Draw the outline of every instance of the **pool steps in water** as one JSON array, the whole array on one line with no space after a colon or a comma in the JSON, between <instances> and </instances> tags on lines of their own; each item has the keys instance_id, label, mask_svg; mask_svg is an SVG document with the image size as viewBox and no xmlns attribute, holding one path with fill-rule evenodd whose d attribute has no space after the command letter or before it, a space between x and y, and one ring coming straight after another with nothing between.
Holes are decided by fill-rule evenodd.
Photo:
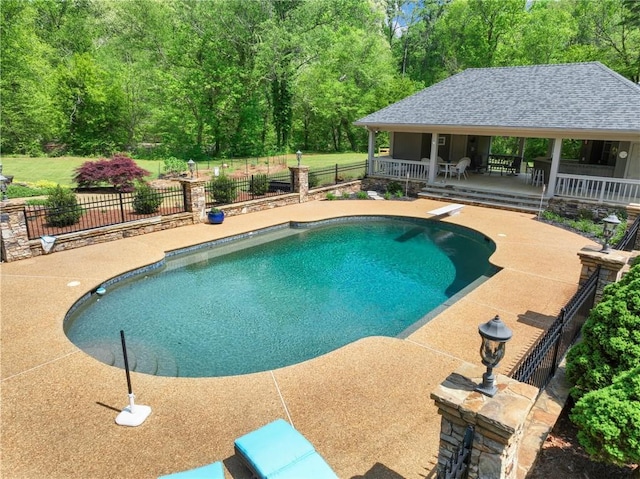
<instances>
[{"instance_id":1,"label":"pool steps in water","mask_svg":"<svg viewBox=\"0 0 640 479\"><path fill-rule=\"evenodd\" d=\"M160 376L178 377L178 367L173 357L165 351L155 351L147 346L140 344L127 344L127 352L129 367L131 371ZM108 365L124 369L124 360L120 342L97 341L82 348L84 351L96 359Z\"/></svg>"}]
</instances>

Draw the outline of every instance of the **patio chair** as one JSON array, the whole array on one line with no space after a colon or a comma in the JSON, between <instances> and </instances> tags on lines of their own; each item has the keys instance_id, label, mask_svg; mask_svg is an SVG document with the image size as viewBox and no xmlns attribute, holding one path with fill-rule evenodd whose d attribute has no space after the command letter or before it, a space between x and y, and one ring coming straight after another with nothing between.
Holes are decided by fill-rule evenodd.
<instances>
[{"instance_id":1,"label":"patio chair","mask_svg":"<svg viewBox=\"0 0 640 479\"><path fill-rule=\"evenodd\" d=\"M466 169L471 165L471 159L468 157L464 157L459 160L455 166L450 166L450 175L456 174L459 181L461 177L467 178Z\"/></svg>"},{"instance_id":2,"label":"patio chair","mask_svg":"<svg viewBox=\"0 0 640 479\"><path fill-rule=\"evenodd\" d=\"M225 479L222 463L219 461L214 463L204 466L167 475L160 476L158 479Z\"/></svg>"},{"instance_id":3,"label":"patio chair","mask_svg":"<svg viewBox=\"0 0 640 479\"><path fill-rule=\"evenodd\" d=\"M252 473L254 478L267 479L297 479L305 477L312 477L316 479L337 479L338 477L306 438L292 427L289 423L282 419L278 419L237 439L234 443L234 449L239 458L248 468Z\"/></svg>"}]
</instances>

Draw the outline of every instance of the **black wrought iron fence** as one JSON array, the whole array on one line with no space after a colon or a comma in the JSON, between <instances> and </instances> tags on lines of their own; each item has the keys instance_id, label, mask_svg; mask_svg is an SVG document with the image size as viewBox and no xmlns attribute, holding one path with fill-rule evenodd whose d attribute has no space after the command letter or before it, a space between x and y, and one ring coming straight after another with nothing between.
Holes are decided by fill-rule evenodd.
<instances>
[{"instance_id":1,"label":"black wrought iron fence","mask_svg":"<svg viewBox=\"0 0 640 479\"><path fill-rule=\"evenodd\" d=\"M174 214L186 211L183 190L179 187L172 188L155 188L144 193L119 193L79 196L77 205L58 207L48 207L44 205L26 205L24 210L27 227L27 232L29 239L36 239L45 235L53 236L123 223L150 217Z\"/></svg>"},{"instance_id":2,"label":"black wrought iron fence","mask_svg":"<svg viewBox=\"0 0 640 479\"><path fill-rule=\"evenodd\" d=\"M244 201L287 194L292 192L292 179L290 171L278 173L269 175L265 174L254 174L239 178L233 178L226 176L218 177L214 178L205 185L205 191L207 204L211 205L215 204L220 205Z\"/></svg>"},{"instance_id":3,"label":"black wrought iron fence","mask_svg":"<svg viewBox=\"0 0 640 479\"><path fill-rule=\"evenodd\" d=\"M598 268L579 289L565 307L561 310L560 314L551 326L538 340L531 348L528 353L514 368L510 376L516 380L530 384L537 387L541 390L548 384L555 374L557 367L568 350L576 340L594 303L599 272Z\"/></svg>"},{"instance_id":4,"label":"black wrought iron fence","mask_svg":"<svg viewBox=\"0 0 640 479\"><path fill-rule=\"evenodd\" d=\"M615 249L622 250L630 251L636 243L637 239L638 232L640 228L640 215L635 220L633 224L629 227L627 229L624 236L618 241L614 247Z\"/></svg>"},{"instance_id":5,"label":"black wrought iron fence","mask_svg":"<svg viewBox=\"0 0 640 479\"><path fill-rule=\"evenodd\" d=\"M468 471L471 455L474 434L474 430L472 426L467 426L464 436L454 452L445 465L438 468L436 479L466 479L468 475Z\"/></svg>"},{"instance_id":6,"label":"black wrought iron fence","mask_svg":"<svg viewBox=\"0 0 640 479\"><path fill-rule=\"evenodd\" d=\"M360 162L341 165L337 164L331 167L317 168L310 169L309 174L309 187L311 188L334 185L343 182L357 179L361 179L366 176L367 168L367 161L365 160Z\"/></svg>"}]
</instances>

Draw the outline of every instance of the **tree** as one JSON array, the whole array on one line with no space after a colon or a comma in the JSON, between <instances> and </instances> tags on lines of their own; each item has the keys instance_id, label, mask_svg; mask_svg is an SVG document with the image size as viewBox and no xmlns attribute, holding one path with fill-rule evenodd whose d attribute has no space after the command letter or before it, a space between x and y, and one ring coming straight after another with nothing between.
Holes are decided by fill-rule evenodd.
<instances>
[{"instance_id":1,"label":"tree","mask_svg":"<svg viewBox=\"0 0 640 479\"><path fill-rule=\"evenodd\" d=\"M621 280L606 287L601 300L591 311L582 331L582 341L571 349L567 356L567 376L572 385L571 394L577 400L589 392L611 385L614 377L640 365L640 264L633 267Z\"/></svg>"},{"instance_id":2,"label":"tree","mask_svg":"<svg viewBox=\"0 0 640 479\"><path fill-rule=\"evenodd\" d=\"M50 67L45 60L49 53L49 47L39 39L33 27L36 16L36 11L31 3L20 0L3 0L0 10L0 29L2 33L0 44L0 55L2 70L0 77L0 104L2 105L0 147L2 153L14 152L38 155L42 150L43 143L50 138L54 112L51 97Z\"/></svg>"},{"instance_id":3,"label":"tree","mask_svg":"<svg viewBox=\"0 0 640 479\"><path fill-rule=\"evenodd\" d=\"M586 394L575 404L570 415L571 420L579 427L578 438L580 443L585 449L592 459L619 465L624 465L632 463L640 463L640 365L616 376L610 386L592 391Z\"/></svg>"},{"instance_id":4,"label":"tree","mask_svg":"<svg viewBox=\"0 0 640 479\"><path fill-rule=\"evenodd\" d=\"M119 153L108 160L104 158L96 161L87 161L77 168L74 180L80 187L90 187L99 186L105 183L110 184L119 191L126 192L134 190L134 181L142 181L144 177L150 174L148 171L141 168L130 158Z\"/></svg>"}]
</instances>

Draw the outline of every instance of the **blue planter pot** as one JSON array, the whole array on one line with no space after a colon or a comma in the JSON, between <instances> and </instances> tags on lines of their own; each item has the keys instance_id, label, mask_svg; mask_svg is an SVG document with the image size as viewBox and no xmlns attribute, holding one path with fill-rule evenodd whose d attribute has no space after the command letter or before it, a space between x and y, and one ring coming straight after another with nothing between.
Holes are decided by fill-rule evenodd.
<instances>
[{"instance_id":1,"label":"blue planter pot","mask_svg":"<svg viewBox=\"0 0 640 479\"><path fill-rule=\"evenodd\" d=\"M214 224L219 224L223 222L224 218L224 212L220 211L221 212L208 212L207 214L209 223Z\"/></svg>"}]
</instances>

